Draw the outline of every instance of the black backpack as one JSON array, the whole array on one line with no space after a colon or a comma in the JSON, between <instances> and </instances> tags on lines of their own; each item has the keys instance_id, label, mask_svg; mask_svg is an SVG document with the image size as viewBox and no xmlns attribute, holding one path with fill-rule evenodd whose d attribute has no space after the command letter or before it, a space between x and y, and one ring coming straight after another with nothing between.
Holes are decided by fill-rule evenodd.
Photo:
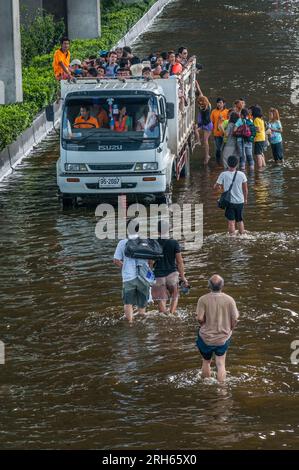
<instances>
[{"instance_id":1,"label":"black backpack","mask_svg":"<svg viewBox=\"0 0 299 470\"><path fill-rule=\"evenodd\" d=\"M155 261L163 258L163 249L157 240L147 239L142 239L138 238L136 239L132 239L128 240L125 249L125 256L129 258L145 260L151 260Z\"/></svg>"}]
</instances>

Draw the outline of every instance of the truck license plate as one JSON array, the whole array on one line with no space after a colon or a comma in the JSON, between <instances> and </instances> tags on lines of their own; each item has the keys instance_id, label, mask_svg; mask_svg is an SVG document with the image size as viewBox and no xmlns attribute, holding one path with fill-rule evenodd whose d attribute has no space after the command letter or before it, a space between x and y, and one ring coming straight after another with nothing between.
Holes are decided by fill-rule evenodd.
<instances>
[{"instance_id":1,"label":"truck license plate","mask_svg":"<svg viewBox=\"0 0 299 470\"><path fill-rule=\"evenodd\" d=\"M121 178L117 177L103 177L99 179L99 188L121 188Z\"/></svg>"}]
</instances>

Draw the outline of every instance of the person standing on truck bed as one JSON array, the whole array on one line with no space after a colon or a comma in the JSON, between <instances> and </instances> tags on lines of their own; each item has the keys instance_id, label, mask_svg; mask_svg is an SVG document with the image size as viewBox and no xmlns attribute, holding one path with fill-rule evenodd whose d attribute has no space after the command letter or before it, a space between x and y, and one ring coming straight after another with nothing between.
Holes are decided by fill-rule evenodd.
<instances>
[{"instance_id":1,"label":"person standing on truck bed","mask_svg":"<svg viewBox=\"0 0 299 470\"><path fill-rule=\"evenodd\" d=\"M117 62L117 54L115 51L111 51L108 56L108 62L105 67L106 72L105 76L108 78L115 78L117 74L119 67L118 63Z\"/></svg>"},{"instance_id":2,"label":"person standing on truck bed","mask_svg":"<svg viewBox=\"0 0 299 470\"><path fill-rule=\"evenodd\" d=\"M54 74L57 80L63 80L71 78L70 61L70 50L69 52L70 44L70 39L64 36L61 40L61 48L56 51L54 55L53 62L53 66Z\"/></svg>"},{"instance_id":3,"label":"person standing on truck bed","mask_svg":"<svg viewBox=\"0 0 299 470\"><path fill-rule=\"evenodd\" d=\"M85 129L99 128L99 125L97 119L91 116L90 113L90 108L86 106L81 106L80 111L80 116L78 116L75 120L74 125L73 127L78 129L79 128L87 128Z\"/></svg>"},{"instance_id":4,"label":"person standing on truck bed","mask_svg":"<svg viewBox=\"0 0 299 470\"><path fill-rule=\"evenodd\" d=\"M178 49L178 53L181 59L181 65L185 67L188 63L188 59L189 53L188 55L188 50L187 48L182 46Z\"/></svg>"},{"instance_id":5,"label":"person standing on truck bed","mask_svg":"<svg viewBox=\"0 0 299 470\"><path fill-rule=\"evenodd\" d=\"M168 70L170 74L170 76L176 75L180 75L182 73L183 69L183 68L180 62L180 58L179 54L175 54L175 52L174 51L170 51L168 55L168 64L169 62Z\"/></svg>"}]
</instances>

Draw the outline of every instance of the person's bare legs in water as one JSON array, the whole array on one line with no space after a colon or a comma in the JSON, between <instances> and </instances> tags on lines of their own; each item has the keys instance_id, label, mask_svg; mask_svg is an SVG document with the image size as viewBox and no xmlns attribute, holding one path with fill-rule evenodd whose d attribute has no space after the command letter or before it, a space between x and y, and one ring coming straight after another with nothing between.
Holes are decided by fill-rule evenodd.
<instances>
[{"instance_id":1,"label":"person's bare legs in water","mask_svg":"<svg viewBox=\"0 0 299 470\"><path fill-rule=\"evenodd\" d=\"M204 153L205 157L204 160L204 164L206 165L208 164L211 157L209 151L209 140L211 133L211 131L203 130L203 141Z\"/></svg>"}]
</instances>

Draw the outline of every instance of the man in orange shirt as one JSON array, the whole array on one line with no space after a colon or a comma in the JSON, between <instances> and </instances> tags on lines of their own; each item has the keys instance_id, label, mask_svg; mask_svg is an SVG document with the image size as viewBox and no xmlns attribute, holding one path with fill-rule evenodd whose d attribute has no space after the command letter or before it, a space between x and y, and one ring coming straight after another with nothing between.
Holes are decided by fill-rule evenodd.
<instances>
[{"instance_id":1,"label":"man in orange shirt","mask_svg":"<svg viewBox=\"0 0 299 470\"><path fill-rule=\"evenodd\" d=\"M70 62L70 50L69 52L70 44L70 40L64 36L61 40L61 48L56 51L54 55L53 66L54 74L57 80L71 79Z\"/></svg>"},{"instance_id":2,"label":"man in orange shirt","mask_svg":"<svg viewBox=\"0 0 299 470\"><path fill-rule=\"evenodd\" d=\"M100 105L98 107L97 121L98 119L99 128L108 127L109 119L108 115L105 109Z\"/></svg>"},{"instance_id":3,"label":"man in orange shirt","mask_svg":"<svg viewBox=\"0 0 299 470\"><path fill-rule=\"evenodd\" d=\"M228 111L225 107L225 100L222 98L217 98L216 103L216 108L211 112L211 116L210 118L213 124L213 132L215 141L216 151L216 160L219 165L221 162L221 154L223 143L224 134L220 127L220 125L224 120L228 119Z\"/></svg>"},{"instance_id":4,"label":"man in orange shirt","mask_svg":"<svg viewBox=\"0 0 299 470\"><path fill-rule=\"evenodd\" d=\"M80 116L78 116L75 120L74 125L73 127L77 129L84 128L88 129L99 128L98 120L90 115L90 110L89 108L85 106L81 106L80 111Z\"/></svg>"}]
</instances>

